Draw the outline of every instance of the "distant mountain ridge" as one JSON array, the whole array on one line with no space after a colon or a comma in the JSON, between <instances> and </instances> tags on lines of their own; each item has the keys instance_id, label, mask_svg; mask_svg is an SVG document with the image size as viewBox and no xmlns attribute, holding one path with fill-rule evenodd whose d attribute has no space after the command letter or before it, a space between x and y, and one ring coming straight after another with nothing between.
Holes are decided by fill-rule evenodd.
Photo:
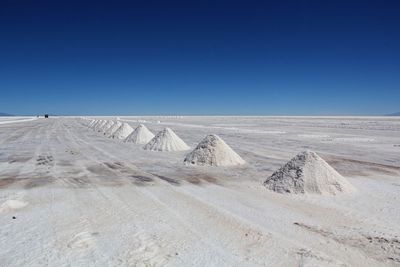
<instances>
[{"instance_id":1,"label":"distant mountain ridge","mask_svg":"<svg viewBox=\"0 0 400 267\"><path fill-rule=\"evenodd\" d=\"M400 116L400 112L396 112L396 113L387 114L387 116Z\"/></svg>"},{"instance_id":2,"label":"distant mountain ridge","mask_svg":"<svg viewBox=\"0 0 400 267\"><path fill-rule=\"evenodd\" d=\"M0 116L14 116L12 114L4 113L0 112Z\"/></svg>"}]
</instances>

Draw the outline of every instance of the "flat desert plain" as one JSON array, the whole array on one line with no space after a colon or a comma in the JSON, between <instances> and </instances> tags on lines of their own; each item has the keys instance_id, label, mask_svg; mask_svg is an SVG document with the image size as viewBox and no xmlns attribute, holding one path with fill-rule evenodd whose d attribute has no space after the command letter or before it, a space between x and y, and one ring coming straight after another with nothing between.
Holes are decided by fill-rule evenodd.
<instances>
[{"instance_id":1,"label":"flat desert plain","mask_svg":"<svg viewBox=\"0 0 400 267\"><path fill-rule=\"evenodd\" d=\"M140 117L102 117L0 118L0 266L338 266L400 266L400 119L395 117ZM332 195L277 193L263 185L264 181L294 156L305 150L314 151L356 188L355 192ZM191 149L183 151L144 151L143 146L108 137L87 126L91 119L119 120L135 128L142 122L154 135L165 127L171 128ZM184 157L208 134L217 134L247 163L238 166L222 167L192 166L183 164Z\"/></svg>"}]
</instances>

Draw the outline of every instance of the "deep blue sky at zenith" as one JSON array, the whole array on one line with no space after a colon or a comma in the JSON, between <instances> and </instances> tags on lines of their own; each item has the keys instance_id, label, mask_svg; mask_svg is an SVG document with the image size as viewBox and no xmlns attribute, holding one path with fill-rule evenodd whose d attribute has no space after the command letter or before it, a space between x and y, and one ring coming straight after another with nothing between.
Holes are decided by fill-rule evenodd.
<instances>
[{"instance_id":1,"label":"deep blue sky at zenith","mask_svg":"<svg viewBox=\"0 0 400 267\"><path fill-rule=\"evenodd\" d=\"M353 1L349 0L305 1L152 1L148 0L134 1L35 1L1 0L0 5L0 111L17 114L34 114L47 112L68 115L85 114L136 115L159 114L228 114L261 115L373 115L400 111L400 0Z\"/></svg>"}]
</instances>

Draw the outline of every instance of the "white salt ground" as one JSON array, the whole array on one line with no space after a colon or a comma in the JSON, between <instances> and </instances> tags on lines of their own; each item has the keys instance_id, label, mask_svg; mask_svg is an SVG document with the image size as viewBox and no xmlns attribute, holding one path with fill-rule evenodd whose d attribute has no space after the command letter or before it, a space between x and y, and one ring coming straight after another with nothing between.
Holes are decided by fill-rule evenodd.
<instances>
[{"instance_id":1,"label":"white salt ground","mask_svg":"<svg viewBox=\"0 0 400 267\"><path fill-rule=\"evenodd\" d=\"M400 118L384 117L340 117L336 118L318 117L137 117L122 117L128 121L145 119L157 131L164 127L153 122L161 119L163 125L173 128L188 145L196 144L212 130L225 139L248 163L238 168L188 167L181 164L186 152L164 153L152 153L126 143L104 138L103 134L96 134L74 118L42 119L20 123L0 125L0 206L7 201L7 212L0 212L0 265L9 267L34 266L194 266L202 267L241 266L398 266L400 261L400 207L399 202L400 178ZM265 188L261 183L297 151L306 149L316 150L333 167L357 188L357 193L324 196L317 194L279 194ZM298 137L299 133L340 137L373 138L375 142L327 142L320 138ZM25 206L14 203L9 199L29 203Z\"/></svg>"}]
</instances>

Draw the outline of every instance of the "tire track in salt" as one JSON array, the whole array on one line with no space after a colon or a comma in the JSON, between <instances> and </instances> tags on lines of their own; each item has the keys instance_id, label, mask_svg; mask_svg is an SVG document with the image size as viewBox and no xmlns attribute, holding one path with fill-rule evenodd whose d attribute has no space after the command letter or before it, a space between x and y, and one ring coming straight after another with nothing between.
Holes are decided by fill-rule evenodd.
<instances>
[{"instance_id":1,"label":"tire track in salt","mask_svg":"<svg viewBox=\"0 0 400 267\"><path fill-rule=\"evenodd\" d=\"M77 194L76 189L72 190L78 203L82 203L80 208L86 211L95 209L99 209L93 214L101 214L103 218L102 220L104 223L104 217L109 223L106 225L112 225L116 220L130 226L130 228L138 228L131 223L134 222L137 216L138 210L134 209L135 213L133 215L130 208L114 194L110 198L110 195L105 193L96 185L95 188L85 189L86 191L89 190L94 200L97 196L101 196L101 200L96 199L97 206L89 205L86 197L82 197L82 194ZM150 264L156 258L158 263L165 263L167 259L160 259L156 243L139 229L137 229L134 238L134 250L126 254L129 256L137 255L132 260L128 260L127 263L132 263L141 260ZM70 131L66 129L69 144L77 148L83 148L76 142L75 137ZM81 157L88 159L92 162L99 163L102 162L93 157L91 153L80 153ZM91 225L95 225L100 226L96 222L92 220L87 216L88 219ZM122 233L119 237L119 239L128 238ZM112 171L117 176L121 174L116 171ZM79 233L77 237L85 236L85 234ZM125 261L126 263L126 259L118 259L118 262ZM142 216L146 216L145 212L142 210ZM132 214L132 218L129 218L128 214ZM80 244L80 239L78 239L78 244ZM133 242L128 240L124 242ZM141 253L132 253L136 251Z\"/></svg>"},{"instance_id":2,"label":"tire track in salt","mask_svg":"<svg viewBox=\"0 0 400 267\"><path fill-rule=\"evenodd\" d=\"M214 232L215 237L219 235L221 240L224 238L230 238L237 235L237 229L241 229L242 234L238 236L245 236L249 239L247 247L257 247L258 253L257 257L245 256L244 258L251 262L253 258L261 259L261 255L266 255L265 251L268 251L268 247L260 248L268 242L273 244L273 246L281 246L284 252L286 247L291 247L290 252L299 258L301 256L295 253L303 248L303 245L293 241L282 235L277 233L272 233L254 225L242 218L238 217L224 209L218 208L188 193L182 189L174 187L164 182L174 193L167 191L160 195L164 198L161 200L147 189L142 188L141 191L144 191L150 197L172 213L193 230L196 224L192 220L192 216L184 217L175 210L196 210L198 213L200 205L204 218L200 221L210 221L204 225L220 225L220 221L224 221L222 228ZM254 254L255 249L250 250L244 246L239 246L231 248L239 253L244 253L250 255ZM318 251L319 257L326 263L332 261L329 256L322 252ZM165 203L184 203L192 206L188 207L171 207ZM232 244L240 244L242 239L240 237L235 241L225 242L224 246L229 246ZM276 234L286 241L279 241L282 245L277 244ZM119 159L115 156L106 152L108 156L112 156L114 161ZM199 235L208 229L199 229L197 233ZM146 172L141 172L151 177L158 178L153 175ZM250 236L256 240L257 245L251 240ZM232 225L229 229L230 233L226 232L229 225ZM217 241L208 240L209 243L214 243ZM103 152L100 148L93 147L99 151ZM167 193L171 193L168 197L164 197ZM256 262L256 264L262 264L262 262ZM179 199L175 201L170 201L173 199ZM89 145L88 142L81 140Z\"/></svg>"},{"instance_id":3,"label":"tire track in salt","mask_svg":"<svg viewBox=\"0 0 400 267\"><path fill-rule=\"evenodd\" d=\"M204 234L201 232L194 231L192 225L187 223L185 220L181 220L174 211L170 209L166 209L170 215L171 219L175 221L178 219L179 224L184 228L195 236L197 240L205 244L205 247L210 247L213 251L218 253L221 260L222 259L227 256L225 251L222 251L219 246L213 243L212 240L204 238ZM158 199L147 190L135 186L128 189L135 189L135 194L140 194L140 199L144 199L147 204L150 200L158 209L163 210L167 207L162 203ZM100 152L107 157L112 159L114 161L119 159L111 154L102 150L83 140L79 137L70 132L77 140L89 147L97 153L89 153L92 155L96 155ZM138 205L134 204L130 205L130 201L122 201L120 196L113 193L112 199L119 201L121 205L128 208L127 212L130 213L134 210L137 211ZM118 176L121 176L121 172L114 170L110 170ZM156 177L151 174L144 172L140 171L140 174L144 174L156 178ZM143 216L147 217L150 215L143 209ZM133 171L137 172L136 166L133 166ZM101 162L100 160L94 158L94 161ZM237 262L238 259L236 259L230 263ZM167 189L170 189L169 185ZM229 264L226 261L225 264ZM91 156L86 157L92 158Z\"/></svg>"}]
</instances>

